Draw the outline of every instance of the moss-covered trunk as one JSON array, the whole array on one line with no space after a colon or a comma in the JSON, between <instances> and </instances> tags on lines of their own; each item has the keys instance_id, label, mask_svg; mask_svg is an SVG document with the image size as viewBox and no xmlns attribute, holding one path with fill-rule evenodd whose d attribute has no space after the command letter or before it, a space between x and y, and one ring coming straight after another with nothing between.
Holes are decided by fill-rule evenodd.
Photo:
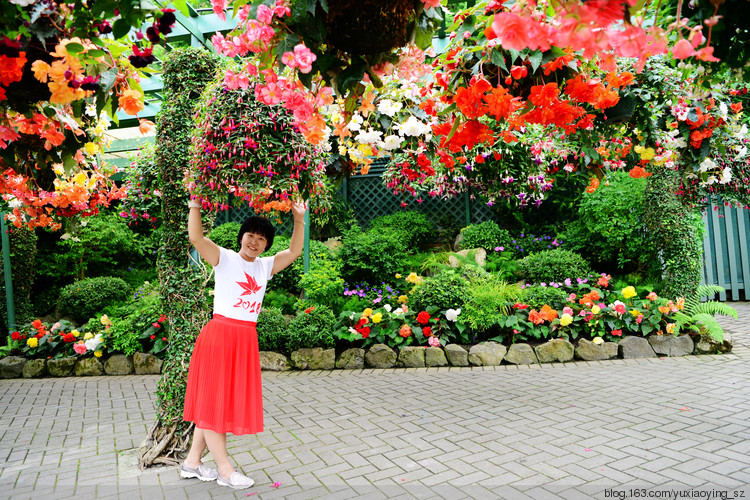
<instances>
[{"instance_id":1,"label":"moss-covered trunk","mask_svg":"<svg viewBox=\"0 0 750 500\"><path fill-rule=\"evenodd\" d=\"M193 105L198 99L203 88L214 77L217 64L216 57L204 49L187 48L172 51L163 63L164 94L162 100L162 108L157 118L156 161L159 173L159 188L162 194L163 233L157 263L160 282L160 290L169 324L170 340L157 392L158 402L157 419L140 447L139 464L141 468L157 464L177 464L188 447L193 426L182 419L189 363L195 341L201 327L210 319L210 312L206 304L204 288L206 277L200 269L189 264L190 245L187 233L187 193L183 186L182 179L189 163L190 138L193 126Z\"/></svg>"}]
</instances>

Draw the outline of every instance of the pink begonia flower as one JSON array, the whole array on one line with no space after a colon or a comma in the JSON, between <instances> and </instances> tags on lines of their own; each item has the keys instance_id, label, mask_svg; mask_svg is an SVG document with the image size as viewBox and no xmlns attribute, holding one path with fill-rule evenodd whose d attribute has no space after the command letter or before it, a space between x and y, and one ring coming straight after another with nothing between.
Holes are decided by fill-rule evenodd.
<instances>
[{"instance_id":1,"label":"pink begonia flower","mask_svg":"<svg viewBox=\"0 0 750 500\"><path fill-rule=\"evenodd\" d=\"M257 9L256 15L256 19L261 22L265 24L270 24L272 20L273 15L273 11L267 6L263 4L260 4Z\"/></svg>"},{"instance_id":2,"label":"pink begonia flower","mask_svg":"<svg viewBox=\"0 0 750 500\"><path fill-rule=\"evenodd\" d=\"M281 100L281 95L280 88L275 83L271 82L266 85L258 85L256 88L256 98L260 101L265 104L272 105L278 104Z\"/></svg>"},{"instance_id":3,"label":"pink begonia flower","mask_svg":"<svg viewBox=\"0 0 750 500\"><path fill-rule=\"evenodd\" d=\"M572 308L567 306L563 308L563 314L568 314L572 316L574 312Z\"/></svg>"},{"instance_id":4,"label":"pink begonia flower","mask_svg":"<svg viewBox=\"0 0 750 500\"><path fill-rule=\"evenodd\" d=\"M522 50L528 47L531 42L526 35L531 31L528 26L532 21L525 19L514 13L504 12L495 15L492 25L492 29L502 45L505 49Z\"/></svg>"},{"instance_id":5,"label":"pink begonia flower","mask_svg":"<svg viewBox=\"0 0 750 500\"><path fill-rule=\"evenodd\" d=\"M76 343L74 346L74 350L77 354L82 355L80 354L85 354L87 350L86 346L83 344Z\"/></svg>"},{"instance_id":6,"label":"pink begonia flower","mask_svg":"<svg viewBox=\"0 0 750 500\"><path fill-rule=\"evenodd\" d=\"M295 67L296 63L293 52L286 52L282 55L281 60L282 64L283 64L290 67Z\"/></svg>"},{"instance_id":7,"label":"pink begonia flower","mask_svg":"<svg viewBox=\"0 0 750 500\"><path fill-rule=\"evenodd\" d=\"M690 57L694 55L694 51L693 47L689 41L685 39L681 39L673 46L672 50L672 54L675 59L684 59Z\"/></svg>"},{"instance_id":8,"label":"pink begonia flower","mask_svg":"<svg viewBox=\"0 0 750 500\"><path fill-rule=\"evenodd\" d=\"M575 293L571 293L568 297L567 299L569 302L573 302L575 301L577 297Z\"/></svg>"},{"instance_id":9,"label":"pink begonia flower","mask_svg":"<svg viewBox=\"0 0 750 500\"><path fill-rule=\"evenodd\" d=\"M651 300L652 301L656 300L658 297L656 293L652 291L647 295L647 299Z\"/></svg>"},{"instance_id":10,"label":"pink begonia flower","mask_svg":"<svg viewBox=\"0 0 750 500\"><path fill-rule=\"evenodd\" d=\"M705 37L703 36L702 31L698 30L693 32L690 37L691 43L693 48L696 49L705 41Z\"/></svg>"},{"instance_id":11,"label":"pink begonia flower","mask_svg":"<svg viewBox=\"0 0 750 500\"><path fill-rule=\"evenodd\" d=\"M717 62L720 60L713 55L714 47L705 47L695 52L695 56L700 60L711 62Z\"/></svg>"},{"instance_id":12,"label":"pink begonia flower","mask_svg":"<svg viewBox=\"0 0 750 500\"><path fill-rule=\"evenodd\" d=\"M304 44L299 44L294 47L294 57L297 64L301 73L309 73L312 69L312 64L318 57L309 50Z\"/></svg>"},{"instance_id":13,"label":"pink begonia flower","mask_svg":"<svg viewBox=\"0 0 750 500\"><path fill-rule=\"evenodd\" d=\"M429 345L433 347L438 347L440 346L440 342L438 338L433 336L430 336L428 340Z\"/></svg>"},{"instance_id":14,"label":"pink begonia flower","mask_svg":"<svg viewBox=\"0 0 750 500\"><path fill-rule=\"evenodd\" d=\"M243 73L237 74L230 70L225 74L223 84L229 89L235 90L240 88L244 89L248 88L249 84L249 80L248 75Z\"/></svg>"},{"instance_id":15,"label":"pink begonia flower","mask_svg":"<svg viewBox=\"0 0 750 500\"><path fill-rule=\"evenodd\" d=\"M274 14L279 17L288 16L292 13L291 12L290 8L285 4L285 0L276 0L275 6L273 9Z\"/></svg>"},{"instance_id":16,"label":"pink begonia flower","mask_svg":"<svg viewBox=\"0 0 750 500\"><path fill-rule=\"evenodd\" d=\"M227 6L227 0L211 0L212 8L213 6L213 11L222 21L226 21L225 11Z\"/></svg>"},{"instance_id":17,"label":"pink begonia flower","mask_svg":"<svg viewBox=\"0 0 750 500\"><path fill-rule=\"evenodd\" d=\"M428 8L439 8L440 4L440 0L421 0L427 9Z\"/></svg>"},{"instance_id":18,"label":"pink begonia flower","mask_svg":"<svg viewBox=\"0 0 750 500\"><path fill-rule=\"evenodd\" d=\"M636 318L635 320L637 324L643 323L642 322L645 317L641 314L639 314Z\"/></svg>"}]
</instances>

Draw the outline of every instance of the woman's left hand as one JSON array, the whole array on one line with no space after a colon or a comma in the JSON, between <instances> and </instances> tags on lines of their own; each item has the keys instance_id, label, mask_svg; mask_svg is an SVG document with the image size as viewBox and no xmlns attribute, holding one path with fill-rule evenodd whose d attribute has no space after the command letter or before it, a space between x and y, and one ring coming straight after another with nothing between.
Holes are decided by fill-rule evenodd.
<instances>
[{"instance_id":1,"label":"woman's left hand","mask_svg":"<svg viewBox=\"0 0 750 500\"><path fill-rule=\"evenodd\" d=\"M293 216L296 221L300 221L304 220L304 216L307 210L307 204L303 201L296 201L292 203L291 209Z\"/></svg>"}]
</instances>

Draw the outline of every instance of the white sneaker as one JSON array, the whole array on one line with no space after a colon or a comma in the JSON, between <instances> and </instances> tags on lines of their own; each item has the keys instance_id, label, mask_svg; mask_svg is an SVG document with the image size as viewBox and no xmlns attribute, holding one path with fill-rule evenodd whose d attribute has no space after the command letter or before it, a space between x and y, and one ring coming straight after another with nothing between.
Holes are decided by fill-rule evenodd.
<instances>
[{"instance_id":1,"label":"white sneaker","mask_svg":"<svg viewBox=\"0 0 750 500\"><path fill-rule=\"evenodd\" d=\"M180 476L183 478L197 478L203 481L209 481L216 480L219 475L216 469L211 468L201 463L197 468L190 468L183 462L180 472Z\"/></svg>"},{"instance_id":2,"label":"white sneaker","mask_svg":"<svg viewBox=\"0 0 750 500\"><path fill-rule=\"evenodd\" d=\"M218 484L224 486L228 486L234 489L245 489L250 487L254 484L254 480L251 479L244 475L239 472L235 472L228 478L224 478L219 473L217 481Z\"/></svg>"}]
</instances>

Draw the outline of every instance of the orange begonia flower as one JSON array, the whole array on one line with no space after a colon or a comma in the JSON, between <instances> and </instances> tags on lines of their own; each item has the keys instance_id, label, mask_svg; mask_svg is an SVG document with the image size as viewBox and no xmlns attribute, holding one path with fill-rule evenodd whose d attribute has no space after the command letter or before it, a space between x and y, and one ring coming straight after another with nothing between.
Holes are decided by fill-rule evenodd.
<instances>
[{"instance_id":1,"label":"orange begonia flower","mask_svg":"<svg viewBox=\"0 0 750 500\"><path fill-rule=\"evenodd\" d=\"M118 96L119 100L119 108L124 110L128 115L136 115L143 110L142 94L136 90L128 89Z\"/></svg>"}]
</instances>

